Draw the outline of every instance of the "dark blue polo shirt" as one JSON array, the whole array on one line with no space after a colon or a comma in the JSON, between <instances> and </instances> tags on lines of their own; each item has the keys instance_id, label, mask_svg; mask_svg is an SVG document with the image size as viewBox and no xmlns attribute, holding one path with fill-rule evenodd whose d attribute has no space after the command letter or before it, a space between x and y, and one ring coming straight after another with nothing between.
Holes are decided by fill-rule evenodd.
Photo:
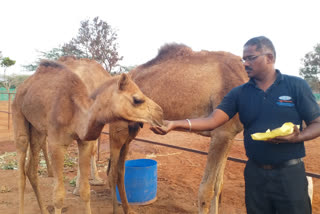
<instances>
[{"instance_id":1,"label":"dark blue polo shirt","mask_svg":"<svg viewBox=\"0 0 320 214\"><path fill-rule=\"evenodd\" d=\"M256 141L251 138L251 134L258 132L264 132L268 129L272 130L281 126L286 122L291 122L298 125L302 128L302 120L308 123L320 116L320 109L311 90L306 81L298 77L281 74L277 69L277 77L274 83L268 88L266 92L257 87L254 81L250 80L246 83L231 90L224 98L217 108L222 110L231 118L237 113L239 113L240 120L244 126L244 144L248 158L262 164L276 164L291 159L300 158L305 156L304 142L296 143L290 143L274 144L263 141Z\"/></svg>"}]
</instances>

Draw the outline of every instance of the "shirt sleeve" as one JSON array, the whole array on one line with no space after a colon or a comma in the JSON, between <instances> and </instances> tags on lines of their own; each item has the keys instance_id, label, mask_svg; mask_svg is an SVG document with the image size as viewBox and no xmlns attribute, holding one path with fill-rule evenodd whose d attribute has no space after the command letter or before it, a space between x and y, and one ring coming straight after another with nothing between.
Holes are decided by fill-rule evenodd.
<instances>
[{"instance_id":1,"label":"shirt sleeve","mask_svg":"<svg viewBox=\"0 0 320 214\"><path fill-rule=\"evenodd\" d=\"M226 95L218 106L217 109L219 109L225 112L229 117L230 120L238 111L238 106L237 104L239 96L240 90L240 86L239 86L235 88L234 88Z\"/></svg>"},{"instance_id":2,"label":"shirt sleeve","mask_svg":"<svg viewBox=\"0 0 320 214\"><path fill-rule=\"evenodd\" d=\"M297 89L297 94L296 101L297 109L300 115L302 120L303 120L307 123L310 122L320 116L320 109L315 97L313 94L311 89L305 80L301 79L300 79L299 83L299 87L295 88Z\"/></svg>"}]
</instances>

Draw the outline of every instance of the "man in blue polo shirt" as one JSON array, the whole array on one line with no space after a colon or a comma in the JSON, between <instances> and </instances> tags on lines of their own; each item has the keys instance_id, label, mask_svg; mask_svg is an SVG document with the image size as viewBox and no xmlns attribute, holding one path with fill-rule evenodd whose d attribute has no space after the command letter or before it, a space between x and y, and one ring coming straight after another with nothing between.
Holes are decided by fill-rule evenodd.
<instances>
[{"instance_id":1,"label":"man in blue polo shirt","mask_svg":"<svg viewBox=\"0 0 320 214\"><path fill-rule=\"evenodd\" d=\"M206 118L202 118L173 121L166 121L166 127L151 127L156 134L165 134L171 130L181 128L196 131L212 130L224 124L237 113L244 127L244 141L246 153L248 160L244 173L245 181L245 197L247 212L249 214L311 214L311 204L308 195L308 185L304 165L302 159L305 155L304 141L310 140L320 136L320 110L309 86L303 79L296 77L282 74L274 68L276 57L275 49L271 41L263 36L250 39L244 46L243 55L243 62L250 80L246 83L231 90L224 98L218 107ZM282 137L278 137L264 141L256 141L251 138L251 134L281 127L286 121L300 126L300 131L296 125L292 134ZM308 126L302 130L302 120Z\"/></svg>"}]
</instances>

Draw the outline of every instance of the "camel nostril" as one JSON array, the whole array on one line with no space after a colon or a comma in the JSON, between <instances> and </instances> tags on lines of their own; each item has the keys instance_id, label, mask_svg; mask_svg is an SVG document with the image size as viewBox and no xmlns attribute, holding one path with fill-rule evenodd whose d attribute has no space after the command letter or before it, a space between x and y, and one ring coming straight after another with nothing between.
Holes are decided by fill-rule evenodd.
<instances>
[{"instance_id":1,"label":"camel nostril","mask_svg":"<svg viewBox=\"0 0 320 214\"><path fill-rule=\"evenodd\" d=\"M202 202L202 206L205 206L206 203L204 202Z\"/></svg>"}]
</instances>

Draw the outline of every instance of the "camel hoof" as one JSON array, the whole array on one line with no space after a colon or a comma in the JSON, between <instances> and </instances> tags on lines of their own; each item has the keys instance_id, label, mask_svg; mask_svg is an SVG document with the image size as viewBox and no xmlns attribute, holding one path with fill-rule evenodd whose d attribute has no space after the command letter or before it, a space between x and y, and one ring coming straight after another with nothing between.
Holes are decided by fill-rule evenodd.
<instances>
[{"instance_id":1,"label":"camel hoof","mask_svg":"<svg viewBox=\"0 0 320 214\"><path fill-rule=\"evenodd\" d=\"M54 212L54 206L50 205L47 206L47 211L51 214L55 213Z\"/></svg>"},{"instance_id":2,"label":"camel hoof","mask_svg":"<svg viewBox=\"0 0 320 214\"><path fill-rule=\"evenodd\" d=\"M80 196L79 189L80 188L76 187L73 192L74 195Z\"/></svg>"},{"instance_id":3,"label":"camel hoof","mask_svg":"<svg viewBox=\"0 0 320 214\"><path fill-rule=\"evenodd\" d=\"M54 214L55 209L53 205L49 205L47 206L47 210L50 214ZM61 211L61 213L64 213L68 211L68 207L63 207Z\"/></svg>"},{"instance_id":4,"label":"camel hoof","mask_svg":"<svg viewBox=\"0 0 320 214\"><path fill-rule=\"evenodd\" d=\"M105 181L103 179L99 178L94 178L96 179L93 179L89 181L90 185L95 186L100 186L105 185Z\"/></svg>"}]
</instances>

